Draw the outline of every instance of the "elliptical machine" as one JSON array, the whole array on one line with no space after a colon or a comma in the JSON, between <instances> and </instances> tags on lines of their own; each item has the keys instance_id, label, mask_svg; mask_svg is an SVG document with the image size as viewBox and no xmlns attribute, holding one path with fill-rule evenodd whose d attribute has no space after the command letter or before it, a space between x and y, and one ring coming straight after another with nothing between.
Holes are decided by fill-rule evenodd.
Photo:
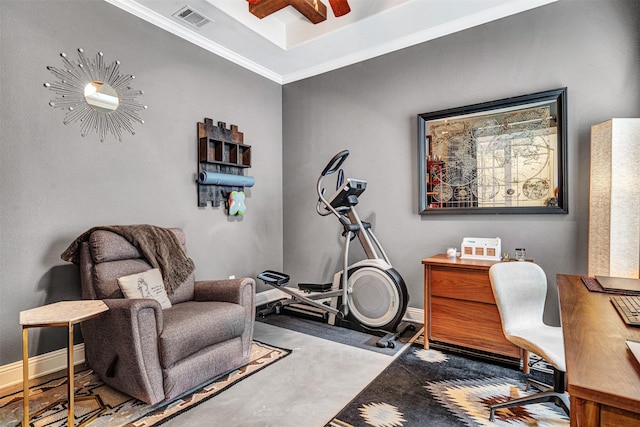
<instances>
[{"instance_id":1,"label":"elliptical machine","mask_svg":"<svg viewBox=\"0 0 640 427\"><path fill-rule=\"evenodd\" d=\"M349 150L343 150L334 156L324 168L317 182L318 201L316 207L317 213L322 216L335 215L343 228L344 245L343 250L343 269L335 274L332 283L319 284L311 283L300 283L297 288L304 293L285 287L289 281L289 275L270 270L260 273L257 277L265 283L291 296L268 305L266 309L258 312L258 316L265 317L269 314L288 310L322 318L330 324L367 332L380 333L385 335L375 344L379 347L395 347L394 341L407 330L414 329L414 325L408 322L402 322L409 299L405 283L401 276L392 266L380 243L374 234L370 224L361 220L355 208L358 203L358 197L366 190L367 181L350 178L344 179L344 174L340 167L349 155ZM348 266L350 242L357 236L365 252L367 258ZM339 171L335 192L327 200L322 183L325 177Z\"/></svg>"}]
</instances>

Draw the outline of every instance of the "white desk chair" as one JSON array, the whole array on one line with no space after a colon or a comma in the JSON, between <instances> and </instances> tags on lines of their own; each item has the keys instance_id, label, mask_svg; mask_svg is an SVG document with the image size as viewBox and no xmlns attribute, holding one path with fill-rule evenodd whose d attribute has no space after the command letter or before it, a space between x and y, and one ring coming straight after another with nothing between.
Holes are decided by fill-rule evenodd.
<instances>
[{"instance_id":1,"label":"white desk chair","mask_svg":"<svg viewBox=\"0 0 640 427\"><path fill-rule=\"evenodd\" d=\"M539 393L490 406L490 420L494 421L495 409L520 406L536 403L552 402L559 406L569 415L569 398L565 392L565 371L566 373L562 328L547 325L542 322L547 288L546 274L539 266L531 262L503 262L492 265L489 274L494 295L501 318L503 332L508 340L518 346L541 357L554 367L554 383L553 387L531 379L527 380L528 384L532 385L541 392Z\"/></svg>"}]
</instances>

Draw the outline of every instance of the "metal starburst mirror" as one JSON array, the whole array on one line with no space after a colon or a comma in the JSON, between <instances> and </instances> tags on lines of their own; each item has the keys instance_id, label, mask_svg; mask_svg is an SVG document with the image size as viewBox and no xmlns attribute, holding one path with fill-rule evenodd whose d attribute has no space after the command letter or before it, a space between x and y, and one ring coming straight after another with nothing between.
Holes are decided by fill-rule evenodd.
<instances>
[{"instance_id":1,"label":"metal starburst mirror","mask_svg":"<svg viewBox=\"0 0 640 427\"><path fill-rule=\"evenodd\" d=\"M78 51L79 60L75 61L71 60L63 51L60 55L64 64L64 68L47 67L59 81L43 84L56 93L57 97L48 103L51 107L67 110L63 123L80 122L82 137L86 136L88 132L95 131L98 135L102 143L106 136L109 132L121 142L124 129L134 135L133 122L144 124L138 113L148 107L136 101L136 97L144 93L140 90L135 90L130 84L136 76L120 73L120 61L115 61L109 65L105 64L103 52L97 53L93 61L86 57L84 51L81 47Z\"/></svg>"}]
</instances>

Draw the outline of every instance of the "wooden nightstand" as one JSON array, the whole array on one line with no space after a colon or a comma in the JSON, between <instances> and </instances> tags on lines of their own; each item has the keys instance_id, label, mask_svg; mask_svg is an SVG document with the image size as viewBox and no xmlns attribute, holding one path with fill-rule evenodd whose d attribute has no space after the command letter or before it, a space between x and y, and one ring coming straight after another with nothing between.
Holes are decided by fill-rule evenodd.
<instances>
[{"instance_id":1,"label":"wooden nightstand","mask_svg":"<svg viewBox=\"0 0 640 427\"><path fill-rule=\"evenodd\" d=\"M68 427L74 426L74 385L73 326L83 321L100 315L109 309L101 300L82 300L78 301L64 301L43 306L20 312L19 320L23 330L23 406L24 410L22 426L29 426L29 378L28 355L28 328L66 326L68 330L67 364L68 376ZM105 408L98 395L99 404L101 408ZM77 400L84 399L78 396ZM58 401L51 404L56 405ZM87 397L93 400L94 397Z\"/></svg>"},{"instance_id":2,"label":"wooden nightstand","mask_svg":"<svg viewBox=\"0 0 640 427\"><path fill-rule=\"evenodd\" d=\"M497 354L522 360L523 371L528 373L528 352L516 346L507 340L503 333L500 318L491 287L488 271L491 266L499 261L493 261L457 258L449 258L443 253L422 260L424 267L424 311L425 335L424 346L428 349L430 340Z\"/></svg>"}]
</instances>

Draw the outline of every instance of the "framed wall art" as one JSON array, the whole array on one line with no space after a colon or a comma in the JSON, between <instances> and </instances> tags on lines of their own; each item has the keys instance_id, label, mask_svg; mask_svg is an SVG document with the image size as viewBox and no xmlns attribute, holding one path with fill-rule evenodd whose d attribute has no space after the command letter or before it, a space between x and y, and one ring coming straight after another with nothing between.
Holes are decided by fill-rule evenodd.
<instances>
[{"instance_id":1,"label":"framed wall art","mask_svg":"<svg viewBox=\"0 0 640 427\"><path fill-rule=\"evenodd\" d=\"M566 135L567 88L547 91L418 115L418 138L419 214L500 213L568 213Z\"/></svg>"}]
</instances>

